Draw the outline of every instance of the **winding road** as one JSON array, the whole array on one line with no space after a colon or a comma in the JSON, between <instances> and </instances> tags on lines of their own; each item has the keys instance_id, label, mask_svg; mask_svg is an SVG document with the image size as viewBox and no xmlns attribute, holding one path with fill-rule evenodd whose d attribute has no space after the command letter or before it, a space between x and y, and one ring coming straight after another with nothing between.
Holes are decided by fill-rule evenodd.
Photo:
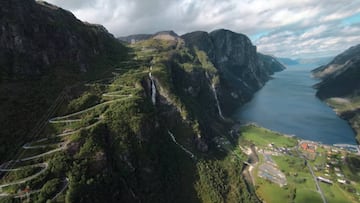
<instances>
[{"instance_id":1,"label":"winding road","mask_svg":"<svg viewBox=\"0 0 360 203\"><path fill-rule=\"evenodd\" d=\"M37 155L11 160L0 165L0 172L10 173L14 171L18 171L23 170L30 168L41 168L41 170L25 178L7 183L0 184L0 197L6 197L21 198L35 193L40 192L40 189L31 191L26 194L10 194L6 192L2 192L4 188L6 188L10 186L22 184L37 178L42 174L48 169L48 162L43 162L12 168L15 164L27 161L35 161L38 159L57 152L66 150L68 145L69 141L51 142L51 139L56 138L61 138L80 132L81 130L88 129L94 127L102 121L103 116L93 118L99 121L86 126L83 126L75 130L69 132L65 132L45 138L40 139L32 142L26 143L21 147L23 148L25 155L27 150L36 149L45 149L48 147L57 147L54 149L52 149ZM82 115L86 113L111 104L115 102L121 101L129 99L134 96L131 94L121 94L124 90L133 88L123 85L107 84L98 83L84 84L89 87L100 85L100 86L115 87L119 87L123 89L111 92L102 93L102 98L109 100L80 111L72 113L67 115L55 117L48 120L46 124L66 123L79 122L83 121ZM68 178L64 178L64 183L61 189L52 199L53 200L57 198L61 193L65 191L68 186L69 182ZM57 108L52 107L49 111L53 114ZM49 142L45 144L40 144L43 142ZM114 78L118 75L114 73ZM111 81L115 81L113 77ZM61 98L65 97L62 94ZM40 126L47 126L45 124ZM6 174L3 178L8 176Z\"/></svg>"},{"instance_id":2,"label":"winding road","mask_svg":"<svg viewBox=\"0 0 360 203\"><path fill-rule=\"evenodd\" d=\"M56 117L49 120L49 123L62 123L79 122L83 120L84 119L67 119L69 118L80 115L87 112L94 110L97 108L108 105L112 103L117 102L121 100L130 99L128 98L133 96L131 94L127 95L121 95L113 96L115 95L114 93L116 92L109 92L111 93L106 93L102 95L105 97L124 97L120 99L116 99L104 102L91 107L84 110L80 111L70 114L63 116Z\"/></svg>"},{"instance_id":3,"label":"winding road","mask_svg":"<svg viewBox=\"0 0 360 203\"><path fill-rule=\"evenodd\" d=\"M3 184L0 185L0 189L13 185L21 184L36 178L46 171L46 170L48 167L48 163L42 163L37 165L40 165L37 167L42 167L43 169L37 173L26 178L15 181L9 183ZM23 171L26 167L22 167L23 169ZM36 167L33 165L31 166L30 167ZM13 169L14 172L17 169ZM30 166L26 166L28 167ZM4 170L3 168L2 170Z\"/></svg>"}]
</instances>

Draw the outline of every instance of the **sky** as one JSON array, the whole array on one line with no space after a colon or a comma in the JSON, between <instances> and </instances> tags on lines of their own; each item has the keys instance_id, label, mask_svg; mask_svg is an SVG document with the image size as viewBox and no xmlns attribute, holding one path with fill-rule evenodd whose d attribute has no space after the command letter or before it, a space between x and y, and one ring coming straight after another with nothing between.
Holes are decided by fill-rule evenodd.
<instances>
[{"instance_id":1,"label":"sky","mask_svg":"<svg viewBox=\"0 0 360 203\"><path fill-rule=\"evenodd\" d=\"M115 36L125 36L133 34L150 34L165 30L172 30L180 35L189 32L200 30L208 32L222 28L245 34L251 39L252 43L256 45L259 52L274 55L278 57L299 58L308 58L334 56L348 48L360 43L360 0L46 0L71 12L82 21L104 25Z\"/></svg>"}]
</instances>

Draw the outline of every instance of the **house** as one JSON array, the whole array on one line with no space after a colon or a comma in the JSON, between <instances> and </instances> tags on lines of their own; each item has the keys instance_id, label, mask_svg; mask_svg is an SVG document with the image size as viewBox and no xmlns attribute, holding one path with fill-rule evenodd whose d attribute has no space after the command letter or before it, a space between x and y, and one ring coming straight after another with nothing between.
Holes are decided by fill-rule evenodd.
<instances>
[{"instance_id":1,"label":"house","mask_svg":"<svg viewBox=\"0 0 360 203\"><path fill-rule=\"evenodd\" d=\"M329 184L333 184L334 183L330 180L326 178L324 178L320 176L318 176L317 179L322 182Z\"/></svg>"},{"instance_id":2,"label":"house","mask_svg":"<svg viewBox=\"0 0 360 203\"><path fill-rule=\"evenodd\" d=\"M303 142L300 146L303 150L311 153L315 153L316 147L316 145L304 142L304 144Z\"/></svg>"},{"instance_id":3,"label":"house","mask_svg":"<svg viewBox=\"0 0 360 203\"><path fill-rule=\"evenodd\" d=\"M336 176L340 177L344 177L344 175L339 173L336 173Z\"/></svg>"},{"instance_id":4,"label":"house","mask_svg":"<svg viewBox=\"0 0 360 203\"><path fill-rule=\"evenodd\" d=\"M340 179L337 180L339 183L346 184L346 181L342 179Z\"/></svg>"},{"instance_id":5,"label":"house","mask_svg":"<svg viewBox=\"0 0 360 203\"><path fill-rule=\"evenodd\" d=\"M302 149L305 150L306 150L308 146L307 143L302 143L301 146Z\"/></svg>"}]
</instances>

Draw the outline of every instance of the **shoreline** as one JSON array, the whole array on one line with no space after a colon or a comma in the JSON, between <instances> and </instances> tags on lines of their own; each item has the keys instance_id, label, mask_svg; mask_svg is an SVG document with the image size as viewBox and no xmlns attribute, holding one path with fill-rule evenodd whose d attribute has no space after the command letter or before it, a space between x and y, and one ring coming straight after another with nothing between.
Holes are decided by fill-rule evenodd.
<instances>
[{"instance_id":1,"label":"shoreline","mask_svg":"<svg viewBox=\"0 0 360 203\"><path fill-rule=\"evenodd\" d=\"M339 149L348 151L349 153L353 153L360 156L360 147L359 143L354 144L342 143L329 144L325 144L319 141L309 140L300 138L295 135L290 135L286 134L276 131L266 128L254 122L248 122L248 123L240 125L239 130L243 127L251 127L251 126L264 129L267 131L277 134L277 135L289 138L294 138L297 142L299 147L299 145L304 142L315 144L322 147L327 148L337 148ZM358 152L356 153L347 149L345 148L347 147L339 147L339 145L345 145L349 147L350 148L352 147L357 149Z\"/></svg>"},{"instance_id":2,"label":"shoreline","mask_svg":"<svg viewBox=\"0 0 360 203\"><path fill-rule=\"evenodd\" d=\"M333 110L338 117L346 121L349 125L353 131L355 135L355 140L358 146L359 144L360 146L360 130L359 128L357 132L357 128L354 125L350 120L349 118L343 115L344 113L349 112L353 112L360 111L360 108L354 109L350 111L341 112L339 109L332 105L327 101L325 100L320 100L323 102ZM329 99L331 99L330 97Z\"/></svg>"}]
</instances>

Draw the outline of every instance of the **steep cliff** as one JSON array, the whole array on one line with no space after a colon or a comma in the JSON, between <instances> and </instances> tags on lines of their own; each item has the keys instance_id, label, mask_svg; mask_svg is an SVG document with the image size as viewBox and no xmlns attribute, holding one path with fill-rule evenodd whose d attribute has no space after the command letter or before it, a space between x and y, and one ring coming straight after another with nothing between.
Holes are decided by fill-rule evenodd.
<instances>
[{"instance_id":1,"label":"steep cliff","mask_svg":"<svg viewBox=\"0 0 360 203\"><path fill-rule=\"evenodd\" d=\"M112 35L107 32L101 25L93 25L79 21L69 12L45 2L36 2L33 0L5 0L0 3L1 22L0 23L1 30L0 35L0 71L1 80L12 79L29 76L36 76L53 71L56 69L64 69L64 66L74 66L70 71L79 72L86 72L95 68L94 61L102 59L104 60L121 55L121 46Z\"/></svg>"},{"instance_id":2,"label":"steep cliff","mask_svg":"<svg viewBox=\"0 0 360 203\"><path fill-rule=\"evenodd\" d=\"M335 57L329 64L320 67L312 71L314 76L323 80L314 86L317 90L317 96L321 99L326 101L329 105L333 107L340 116L349 121L352 126L357 133L357 140L360 141L360 45L352 47Z\"/></svg>"},{"instance_id":3,"label":"steep cliff","mask_svg":"<svg viewBox=\"0 0 360 203\"><path fill-rule=\"evenodd\" d=\"M344 96L353 94L357 94L360 89L360 45L352 47L347 50L334 58L329 64L325 65L313 70L313 75L318 78L323 80L314 87L318 89L317 95L321 98L325 98L339 96Z\"/></svg>"},{"instance_id":4,"label":"steep cliff","mask_svg":"<svg viewBox=\"0 0 360 203\"><path fill-rule=\"evenodd\" d=\"M199 31L186 34L181 36L185 41L186 45L190 48L200 50L205 52L214 66L219 72L220 78L220 82L216 87L219 92L220 103L224 108L225 115L230 115L236 107L248 101L255 92L260 89L274 72L282 70L286 68L278 62L275 58L257 53L256 48L251 42L247 36L227 30L218 30L208 33Z\"/></svg>"}]
</instances>

